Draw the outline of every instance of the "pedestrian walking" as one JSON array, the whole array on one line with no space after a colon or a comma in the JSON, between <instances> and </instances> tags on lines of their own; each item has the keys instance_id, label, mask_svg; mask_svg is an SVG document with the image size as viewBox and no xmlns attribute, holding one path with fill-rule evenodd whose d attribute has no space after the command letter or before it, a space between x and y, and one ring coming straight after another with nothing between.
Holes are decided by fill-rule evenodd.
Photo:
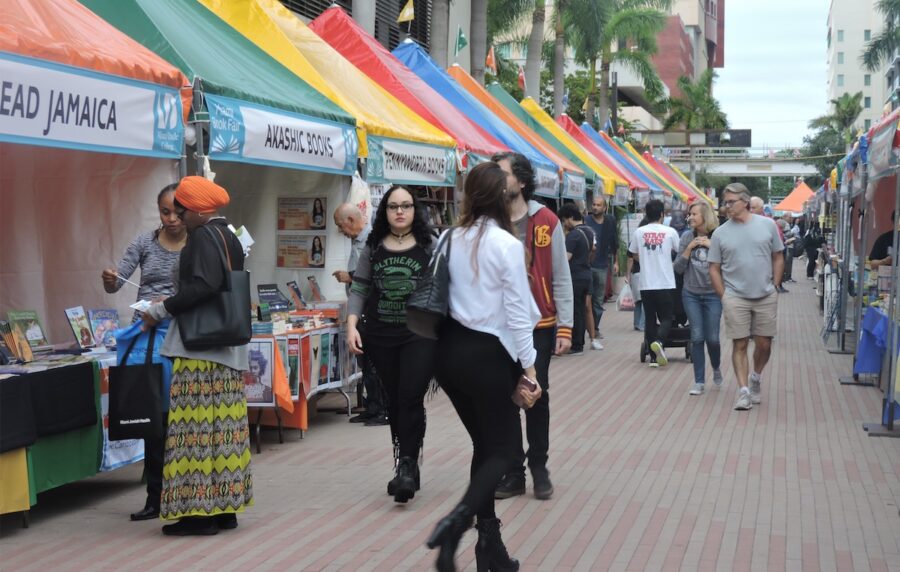
<instances>
[{"instance_id":1,"label":"pedestrian walking","mask_svg":"<svg viewBox=\"0 0 900 572\"><path fill-rule=\"evenodd\" d=\"M703 395L705 387L705 363L704 344L708 353L713 373L713 381L716 386L721 386L723 378L720 368L721 351L720 342L720 323L722 311L721 301L712 286L709 273L708 256L711 236L719 225L716 215L706 201L696 201L690 206L688 214L688 224L691 230L682 236L679 249L680 253L674 264L674 270L684 277L682 292L683 305L689 321L691 332L691 356L693 364L694 382L689 392L690 395Z\"/></svg>"},{"instance_id":2,"label":"pedestrian walking","mask_svg":"<svg viewBox=\"0 0 900 572\"><path fill-rule=\"evenodd\" d=\"M406 302L429 263L434 246L434 236L426 220L425 210L414 193L401 186L394 185L386 192L379 204L367 242L360 253L351 288L347 312L347 344L354 355L366 354L373 365L385 390L394 452L395 472L386 489L397 503L407 503L420 487L420 474L418 462L423 445L426 425L424 399L433 371L434 342L410 331L406 323ZM359 331L360 319L364 314L367 318L363 333Z\"/></svg>"},{"instance_id":3,"label":"pedestrian walking","mask_svg":"<svg viewBox=\"0 0 900 572\"><path fill-rule=\"evenodd\" d=\"M606 288L610 267L614 276L618 274L619 269L618 260L618 244L615 215L608 212L608 203L606 197L599 193L593 198L591 214L587 218L586 223L594 232L597 244L595 253L591 263L592 285L592 308L595 330L592 334L592 349L599 350L604 349L600 340L600 325L606 299Z\"/></svg>"},{"instance_id":4,"label":"pedestrian walking","mask_svg":"<svg viewBox=\"0 0 900 572\"><path fill-rule=\"evenodd\" d=\"M665 206L662 201L655 199L648 202L645 208L645 214L648 224L635 230L628 249L641 266L640 284L645 323L645 343L651 356L650 367L665 366L668 362L664 349L669 333L673 316L673 298L676 286L673 263L673 254L677 253L679 242L678 234L673 228L661 224Z\"/></svg>"},{"instance_id":5,"label":"pedestrian walking","mask_svg":"<svg viewBox=\"0 0 900 572\"><path fill-rule=\"evenodd\" d=\"M478 542L474 546L478 570L516 571L520 564L510 557L500 535L500 521L496 518L494 493L502 477L512 469L522 439L518 410L511 397L517 390L517 380L522 372L533 381L537 374L533 331L541 316L529 289L524 249L514 234L506 196L507 175L496 163L488 162L477 166L467 175L459 223L449 231L449 316L441 331L436 356L436 378L451 401L472 440L473 448L469 483L462 499L450 513L439 522L427 540L428 548L441 548L436 564L440 571L455 571L454 554L462 536L477 515ZM532 392L518 393L526 406L532 405L541 392L539 388Z\"/></svg>"},{"instance_id":6,"label":"pedestrian walking","mask_svg":"<svg viewBox=\"0 0 900 572\"><path fill-rule=\"evenodd\" d=\"M366 220L359 208L355 205L350 203L344 203L335 210L333 217L339 232L351 240L351 247L347 271L338 270L332 274L338 282L345 284L347 294L349 298L352 279L357 267L360 253L364 247L371 231L371 226ZM349 418L350 423L362 423L368 426L380 426L388 424L387 410L384 404L384 389L367 354L363 353L357 356L358 363L362 374L362 387L365 391L364 412ZM365 316L360 316L361 323L365 323Z\"/></svg>"},{"instance_id":7,"label":"pedestrian walking","mask_svg":"<svg viewBox=\"0 0 900 572\"><path fill-rule=\"evenodd\" d=\"M822 234L818 221L814 221L808 225L808 228L803 238L804 244L803 244L807 259L806 275L809 280L814 279L815 273L815 269L818 257L818 249L824 244L825 240Z\"/></svg>"},{"instance_id":8,"label":"pedestrian walking","mask_svg":"<svg viewBox=\"0 0 900 572\"><path fill-rule=\"evenodd\" d=\"M532 474L535 498L549 499L554 492L548 468L550 411L549 402L549 366L552 355L563 355L570 350L573 320L573 290L565 246L565 239L561 223L550 209L532 199L535 187L535 172L527 158L520 154L511 152L494 155L493 159L507 174L507 194L515 234L525 246L527 266L532 294L542 316L533 333L534 347L537 352L535 366L542 393L540 400L526 412L526 432L529 448L526 454L520 440L514 466L497 489L497 498L507 498L525 493L525 459Z\"/></svg>"},{"instance_id":9,"label":"pedestrian walking","mask_svg":"<svg viewBox=\"0 0 900 572\"><path fill-rule=\"evenodd\" d=\"M565 233L565 242L573 288L574 308L574 323L572 335L572 346L570 351L567 355L583 355L585 336L586 314L587 306L585 301L591 295L592 281L590 262L592 256L595 252L595 236L593 230L584 223L584 218L577 206L571 202L561 206L557 213L563 225ZM596 349L603 349L600 344Z\"/></svg>"},{"instance_id":10,"label":"pedestrian walking","mask_svg":"<svg viewBox=\"0 0 900 572\"><path fill-rule=\"evenodd\" d=\"M755 215L764 217L774 221L771 215L771 210L765 204L762 198L754 195L750 200L750 213ZM775 228L782 243L784 244L785 236L781 228L776 224ZM780 282L776 289L780 293L790 293Z\"/></svg>"},{"instance_id":11,"label":"pedestrian walking","mask_svg":"<svg viewBox=\"0 0 900 572\"><path fill-rule=\"evenodd\" d=\"M749 410L755 404L761 403L761 376L770 356L772 340L777 332L778 289L781 284L784 260L782 253L784 247L774 221L764 216L756 215L749 211L750 195L745 186L739 183L732 183L724 189L723 204L728 210L730 220L718 228L712 237L708 258L711 282L722 303L727 336L732 340L732 360L739 387L734 409ZM753 371L749 371L748 350L751 336L754 342Z\"/></svg>"}]
</instances>

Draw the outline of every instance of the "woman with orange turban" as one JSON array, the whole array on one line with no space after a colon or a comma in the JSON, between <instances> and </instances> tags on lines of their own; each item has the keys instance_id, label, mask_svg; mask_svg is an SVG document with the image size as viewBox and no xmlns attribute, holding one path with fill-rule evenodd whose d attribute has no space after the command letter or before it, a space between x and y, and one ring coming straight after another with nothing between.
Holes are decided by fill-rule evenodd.
<instances>
[{"instance_id":1,"label":"woman with orange turban","mask_svg":"<svg viewBox=\"0 0 900 572\"><path fill-rule=\"evenodd\" d=\"M249 369L247 345L191 350L184 347L176 318L169 329L161 353L174 359L173 365L160 518L179 522L163 526L163 533L172 536L209 535L237 527L236 514L252 503L252 477L247 408L241 371ZM175 210L187 227L189 236L180 258L177 294L153 305L143 317L148 328L161 319L191 311L221 290L226 277L220 254L224 248L233 270L243 270L244 256L241 245L218 210L228 204L230 199L226 190L203 177L191 176L182 179L175 191Z\"/></svg>"}]
</instances>

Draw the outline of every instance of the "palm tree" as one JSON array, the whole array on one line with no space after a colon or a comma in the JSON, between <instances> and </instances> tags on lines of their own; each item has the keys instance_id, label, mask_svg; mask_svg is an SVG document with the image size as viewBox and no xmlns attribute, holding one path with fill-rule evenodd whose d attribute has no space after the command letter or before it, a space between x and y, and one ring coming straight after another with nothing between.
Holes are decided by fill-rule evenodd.
<instances>
[{"instance_id":1,"label":"palm tree","mask_svg":"<svg viewBox=\"0 0 900 572\"><path fill-rule=\"evenodd\" d=\"M900 45L900 28L897 24L900 13L900 0L879 0L876 5L876 9L884 16L884 28L867 43L864 51L860 57L861 63L870 71L878 71L883 64L888 62L893 58L895 51Z\"/></svg>"},{"instance_id":2,"label":"palm tree","mask_svg":"<svg viewBox=\"0 0 900 572\"><path fill-rule=\"evenodd\" d=\"M558 117L563 111L563 99L565 88L564 82L565 76L565 60L566 40L564 20L563 15L568 6L566 0L556 0L554 12L555 30L554 46L553 69L553 97L554 101L553 110L553 115Z\"/></svg>"},{"instance_id":3,"label":"palm tree","mask_svg":"<svg viewBox=\"0 0 900 572\"><path fill-rule=\"evenodd\" d=\"M470 68L472 76L480 83L484 84L485 65L485 61L487 54L487 30L488 0L471 0L470 27Z\"/></svg>"},{"instance_id":4,"label":"palm tree","mask_svg":"<svg viewBox=\"0 0 900 572\"><path fill-rule=\"evenodd\" d=\"M712 91L713 83L718 74L712 69L707 69L702 73L700 78L695 82L685 75L678 79L677 85L683 95L679 97L671 97L664 101L664 106L669 112L668 116L664 123L664 129L671 129L679 125L686 130L699 130L728 129L728 123L726 115L721 109L718 101L713 96Z\"/></svg>"},{"instance_id":5,"label":"palm tree","mask_svg":"<svg viewBox=\"0 0 900 572\"><path fill-rule=\"evenodd\" d=\"M530 13L532 22L526 37L518 38L515 43L526 49L526 59L524 72L526 81L526 94L538 101L540 92L540 77L544 36L544 24L546 16L546 0L490 0L489 5L487 28L487 35L489 39L511 31L524 22L525 17Z\"/></svg>"},{"instance_id":6,"label":"palm tree","mask_svg":"<svg viewBox=\"0 0 900 572\"><path fill-rule=\"evenodd\" d=\"M831 129L840 134L845 143L845 150L849 152L855 135L854 130L857 118L863 111L862 105L863 93L859 92L853 94L843 93L839 98L833 99L829 102L833 109L831 113L816 118L810 121L808 127L812 129Z\"/></svg>"},{"instance_id":7,"label":"palm tree","mask_svg":"<svg viewBox=\"0 0 900 572\"><path fill-rule=\"evenodd\" d=\"M525 69L526 95L532 97L535 101L539 101L540 91L540 77L542 48L544 40L544 31L546 15L546 5L545 0L533 0L532 24L528 38Z\"/></svg>"},{"instance_id":8,"label":"palm tree","mask_svg":"<svg viewBox=\"0 0 900 572\"><path fill-rule=\"evenodd\" d=\"M432 9L431 30L430 35L431 41L430 54L440 68L446 68L448 64L449 26L449 16L450 0L432 0Z\"/></svg>"}]
</instances>

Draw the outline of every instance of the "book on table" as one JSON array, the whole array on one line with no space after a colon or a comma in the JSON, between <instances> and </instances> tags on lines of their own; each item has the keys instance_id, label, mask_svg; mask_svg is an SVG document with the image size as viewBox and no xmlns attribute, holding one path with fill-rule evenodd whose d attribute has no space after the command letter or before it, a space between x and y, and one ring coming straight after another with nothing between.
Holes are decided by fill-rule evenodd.
<instances>
[{"instance_id":1,"label":"book on table","mask_svg":"<svg viewBox=\"0 0 900 572\"><path fill-rule=\"evenodd\" d=\"M51 349L36 311L30 310L19 311L17 310L10 310L7 315L12 326L17 326L32 350L40 351Z\"/></svg>"},{"instance_id":2,"label":"book on table","mask_svg":"<svg viewBox=\"0 0 900 572\"><path fill-rule=\"evenodd\" d=\"M79 347L82 349L87 349L96 346L91 327L84 309L81 305L76 307L65 309L65 313Z\"/></svg>"},{"instance_id":3,"label":"book on table","mask_svg":"<svg viewBox=\"0 0 900 572\"><path fill-rule=\"evenodd\" d=\"M259 303L267 303L271 312L280 312L289 310L291 306L291 302L280 290L276 284L258 284L257 287Z\"/></svg>"},{"instance_id":4,"label":"book on table","mask_svg":"<svg viewBox=\"0 0 900 572\"><path fill-rule=\"evenodd\" d=\"M99 346L113 347L117 344L113 333L119 328L119 320L118 311L114 309L92 309L88 311L88 318L90 322L95 344Z\"/></svg>"}]
</instances>

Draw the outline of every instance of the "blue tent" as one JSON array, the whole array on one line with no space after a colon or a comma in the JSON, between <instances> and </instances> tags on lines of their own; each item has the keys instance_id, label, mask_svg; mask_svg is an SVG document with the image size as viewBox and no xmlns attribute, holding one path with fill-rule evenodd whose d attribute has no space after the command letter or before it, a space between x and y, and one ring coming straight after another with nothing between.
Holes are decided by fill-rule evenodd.
<instances>
[{"instance_id":1,"label":"blue tent","mask_svg":"<svg viewBox=\"0 0 900 572\"><path fill-rule=\"evenodd\" d=\"M636 178L642 182L652 192L662 192L663 188L655 181L646 176L641 170L635 168L631 162L631 159L623 154L621 150L612 145L607 141L588 123L584 122L580 127L581 131L600 147L608 153L619 159L620 163Z\"/></svg>"},{"instance_id":2,"label":"blue tent","mask_svg":"<svg viewBox=\"0 0 900 572\"><path fill-rule=\"evenodd\" d=\"M555 199L559 197L559 167L519 135L473 96L444 70L440 68L420 46L410 40L402 43L392 52L400 61L449 102L487 132L504 143L511 149L524 155L529 159L535 171L536 179L535 194Z\"/></svg>"}]
</instances>

